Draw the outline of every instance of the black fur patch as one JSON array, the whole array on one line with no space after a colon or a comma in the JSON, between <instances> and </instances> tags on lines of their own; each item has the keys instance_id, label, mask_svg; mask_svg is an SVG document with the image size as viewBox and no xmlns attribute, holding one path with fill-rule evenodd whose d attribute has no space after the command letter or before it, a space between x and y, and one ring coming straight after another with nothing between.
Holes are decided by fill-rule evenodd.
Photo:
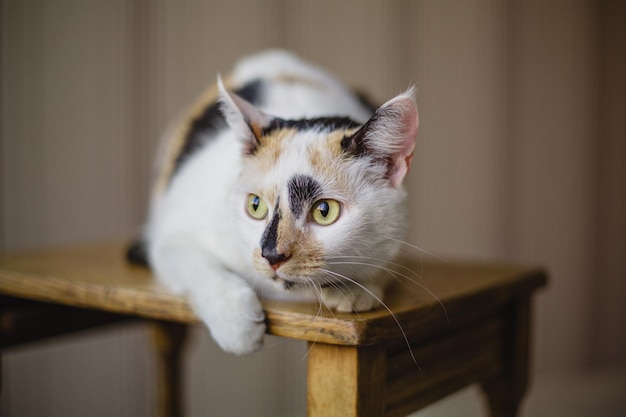
<instances>
[{"instance_id":1,"label":"black fur patch","mask_svg":"<svg viewBox=\"0 0 626 417\"><path fill-rule=\"evenodd\" d=\"M149 265L146 244L143 240L139 239L129 245L126 251L126 258L128 262L134 264L148 267Z\"/></svg>"},{"instance_id":2,"label":"black fur patch","mask_svg":"<svg viewBox=\"0 0 626 417\"><path fill-rule=\"evenodd\" d=\"M270 134L274 131L282 129L294 129L300 131L311 130L322 131L326 131L330 132L336 130L353 128L358 126L361 124L348 117L318 117L320 118L304 119L286 120L278 118L273 119L269 125L263 128L263 135L265 136Z\"/></svg>"},{"instance_id":3,"label":"black fur patch","mask_svg":"<svg viewBox=\"0 0 626 417\"><path fill-rule=\"evenodd\" d=\"M311 177L306 175L296 175L291 178L288 184L289 208L298 217L302 216L303 209L307 203L311 203L320 196L322 189L321 184Z\"/></svg>"},{"instance_id":4,"label":"black fur patch","mask_svg":"<svg viewBox=\"0 0 626 417\"><path fill-rule=\"evenodd\" d=\"M204 110L202 114L192 121L180 152L175 159L173 174L177 172L183 164L192 154L203 146L220 132L228 126L222 113L218 101L208 105ZM263 84L261 80L254 80L235 91L236 94L251 103L257 105L261 101Z\"/></svg>"},{"instance_id":5,"label":"black fur patch","mask_svg":"<svg viewBox=\"0 0 626 417\"><path fill-rule=\"evenodd\" d=\"M354 156L361 156L367 153L368 149L365 140L365 134L372 124L377 122L379 115L378 110L361 128L351 135L344 137L341 142L341 147L343 151Z\"/></svg>"},{"instance_id":6,"label":"black fur patch","mask_svg":"<svg viewBox=\"0 0 626 417\"><path fill-rule=\"evenodd\" d=\"M355 156L361 156L365 154L367 150L365 146L364 139L364 131L365 130L361 129L350 136L344 136L340 144L343 151L348 154Z\"/></svg>"},{"instance_id":7,"label":"black fur patch","mask_svg":"<svg viewBox=\"0 0 626 417\"><path fill-rule=\"evenodd\" d=\"M287 255L277 253L278 228L281 218L281 213L279 207L279 201L277 200L274 214L269 224L263 234L260 243L263 257L272 265L274 265L287 259Z\"/></svg>"}]
</instances>

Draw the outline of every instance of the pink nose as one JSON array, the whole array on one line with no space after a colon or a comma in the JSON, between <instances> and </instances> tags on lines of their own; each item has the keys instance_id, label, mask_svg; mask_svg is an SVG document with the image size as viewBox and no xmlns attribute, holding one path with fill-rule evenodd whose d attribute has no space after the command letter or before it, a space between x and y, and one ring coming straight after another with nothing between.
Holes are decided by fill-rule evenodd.
<instances>
[{"instance_id":1,"label":"pink nose","mask_svg":"<svg viewBox=\"0 0 626 417\"><path fill-rule=\"evenodd\" d=\"M284 262L277 262L279 263L271 264L270 263L270 267L275 271L277 271Z\"/></svg>"},{"instance_id":2,"label":"pink nose","mask_svg":"<svg viewBox=\"0 0 626 417\"><path fill-rule=\"evenodd\" d=\"M271 252L273 253L263 253L262 256L267 260L270 267L275 271L291 257L289 255L282 253Z\"/></svg>"}]
</instances>

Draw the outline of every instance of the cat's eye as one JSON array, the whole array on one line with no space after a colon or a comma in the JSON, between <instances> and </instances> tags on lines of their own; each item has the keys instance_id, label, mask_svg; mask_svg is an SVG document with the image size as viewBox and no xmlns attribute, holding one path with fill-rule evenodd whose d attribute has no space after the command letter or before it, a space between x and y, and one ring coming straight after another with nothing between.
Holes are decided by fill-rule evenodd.
<instances>
[{"instance_id":1,"label":"cat's eye","mask_svg":"<svg viewBox=\"0 0 626 417\"><path fill-rule=\"evenodd\" d=\"M335 200L328 199L324 199L316 202L313 206L311 210L311 217L314 222L320 225L325 226L330 225L337 221L340 215L341 211L341 206L339 202Z\"/></svg>"},{"instance_id":2,"label":"cat's eye","mask_svg":"<svg viewBox=\"0 0 626 417\"><path fill-rule=\"evenodd\" d=\"M257 195L253 194L249 194L247 200L246 208L249 215L253 218L258 220L262 220L266 217L268 212L268 208L265 202Z\"/></svg>"}]
</instances>

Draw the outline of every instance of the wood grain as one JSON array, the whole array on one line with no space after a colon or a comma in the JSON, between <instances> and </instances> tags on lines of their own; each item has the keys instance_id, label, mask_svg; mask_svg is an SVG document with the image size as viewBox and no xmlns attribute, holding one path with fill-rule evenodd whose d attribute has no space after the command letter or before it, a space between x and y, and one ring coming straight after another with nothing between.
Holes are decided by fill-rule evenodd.
<instances>
[{"instance_id":1,"label":"wood grain","mask_svg":"<svg viewBox=\"0 0 626 417\"><path fill-rule=\"evenodd\" d=\"M360 348L339 346L319 343L311 343L308 357L307 390L308 417L341 416L352 417L375 417L384 415L385 351L382 346Z\"/></svg>"},{"instance_id":2,"label":"wood grain","mask_svg":"<svg viewBox=\"0 0 626 417\"><path fill-rule=\"evenodd\" d=\"M403 340L403 331L416 342L432 335L444 328L459 327L485 315L508 302L511 298L527 295L547 282L544 273L536 268L466 264L418 264L410 260L403 262L406 268L420 272L419 285L412 283L398 283L390 288L385 299L395 318L385 308L358 314L335 313L311 303L264 302L269 333L313 342L355 346L371 345L381 341ZM171 294L156 281L148 269L127 264L123 255L125 245L116 243L7 254L0 254L0 294L38 301L95 309L147 318L197 324L198 320L184 299Z\"/></svg>"},{"instance_id":3,"label":"wood grain","mask_svg":"<svg viewBox=\"0 0 626 417\"><path fill-rule=\"evenodd\" d=\"M387 307L364 313L340 314L306 303L264 302L269 333L309 341L308 366L308 417L329 415L363 417L405 415L472 383L481 382L493 417L515 417L528 383L530 299L534 290L547 282L541 269L521 267L467 264L421 264L405 259L400 267L405 274L415 270L414 279L392 285L385 296ZM148 269L126 264L121 244L104 244L79 247L0 255L0 312L14 310L14 302L34 303L33 312L44 308L63 309L74 311L78 308L115 317L140 317L156 320L154 341L159 358L160 409L164 415L180 415L182 408L180 361L186 325L199 322L184 299L171 294L158 284ZM71 327L82 327L82 322Z\"/></svg>"}]
</instances>

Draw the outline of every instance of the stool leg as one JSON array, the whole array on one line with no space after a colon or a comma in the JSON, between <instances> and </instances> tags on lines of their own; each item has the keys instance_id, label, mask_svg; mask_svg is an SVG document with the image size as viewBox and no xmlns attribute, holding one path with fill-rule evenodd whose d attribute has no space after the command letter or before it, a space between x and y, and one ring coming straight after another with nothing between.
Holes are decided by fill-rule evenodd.
<instances>
[{"instance_id":1,"label":"stool leg","mask_svg":"<svg viewBox=\"0 0 626 417\"><path fill-rule=\"evenodd\" d=\"M490 417L516 417L518 414L519 406L520 402L518 400L502 401L496 396L488 396L488 405L490 412Z\"/></svg>"},{"instance_id":2,"label":"stool leg","mask_svg":"<svg viewBox=\"0 0 626 417\"><path fill-rule=\"evenodd\" d=\"M181 368L181 355L187 334L187 327L183 324L163 322L156 322L153 328L153 343L156 349L157 355L157 404L158 406L157 415L161 417L174 417L183 415Z\"/></svg>"},{"instance_id":3,"label":"stool leg","mask_svg":"<svg viewBox=\"0 0 626 417\"><path fill-rule=\"evenodd\" d=\"M514 417L518 415L519 407L524 396L528 385L530 316L530 299L526 297L518 300L509 307L504 327L503 340L503 355L502 373L497 377L482 382L483 391L486 395L491 417Z\"/></svg>"},{"instance_id":4,"label":"stool leg","mask_svg":"<svg viewBox=\"0 0 626 417\"><path fill-rule=\"evenodd\" d=\"M347 346L339 346L320 343L310 343L308 358L307 387L307 417L339 416L346 417L381 417L384 413L385 351L377 347L367 347L359 348Z\"/></svg>"}]
</instances>

